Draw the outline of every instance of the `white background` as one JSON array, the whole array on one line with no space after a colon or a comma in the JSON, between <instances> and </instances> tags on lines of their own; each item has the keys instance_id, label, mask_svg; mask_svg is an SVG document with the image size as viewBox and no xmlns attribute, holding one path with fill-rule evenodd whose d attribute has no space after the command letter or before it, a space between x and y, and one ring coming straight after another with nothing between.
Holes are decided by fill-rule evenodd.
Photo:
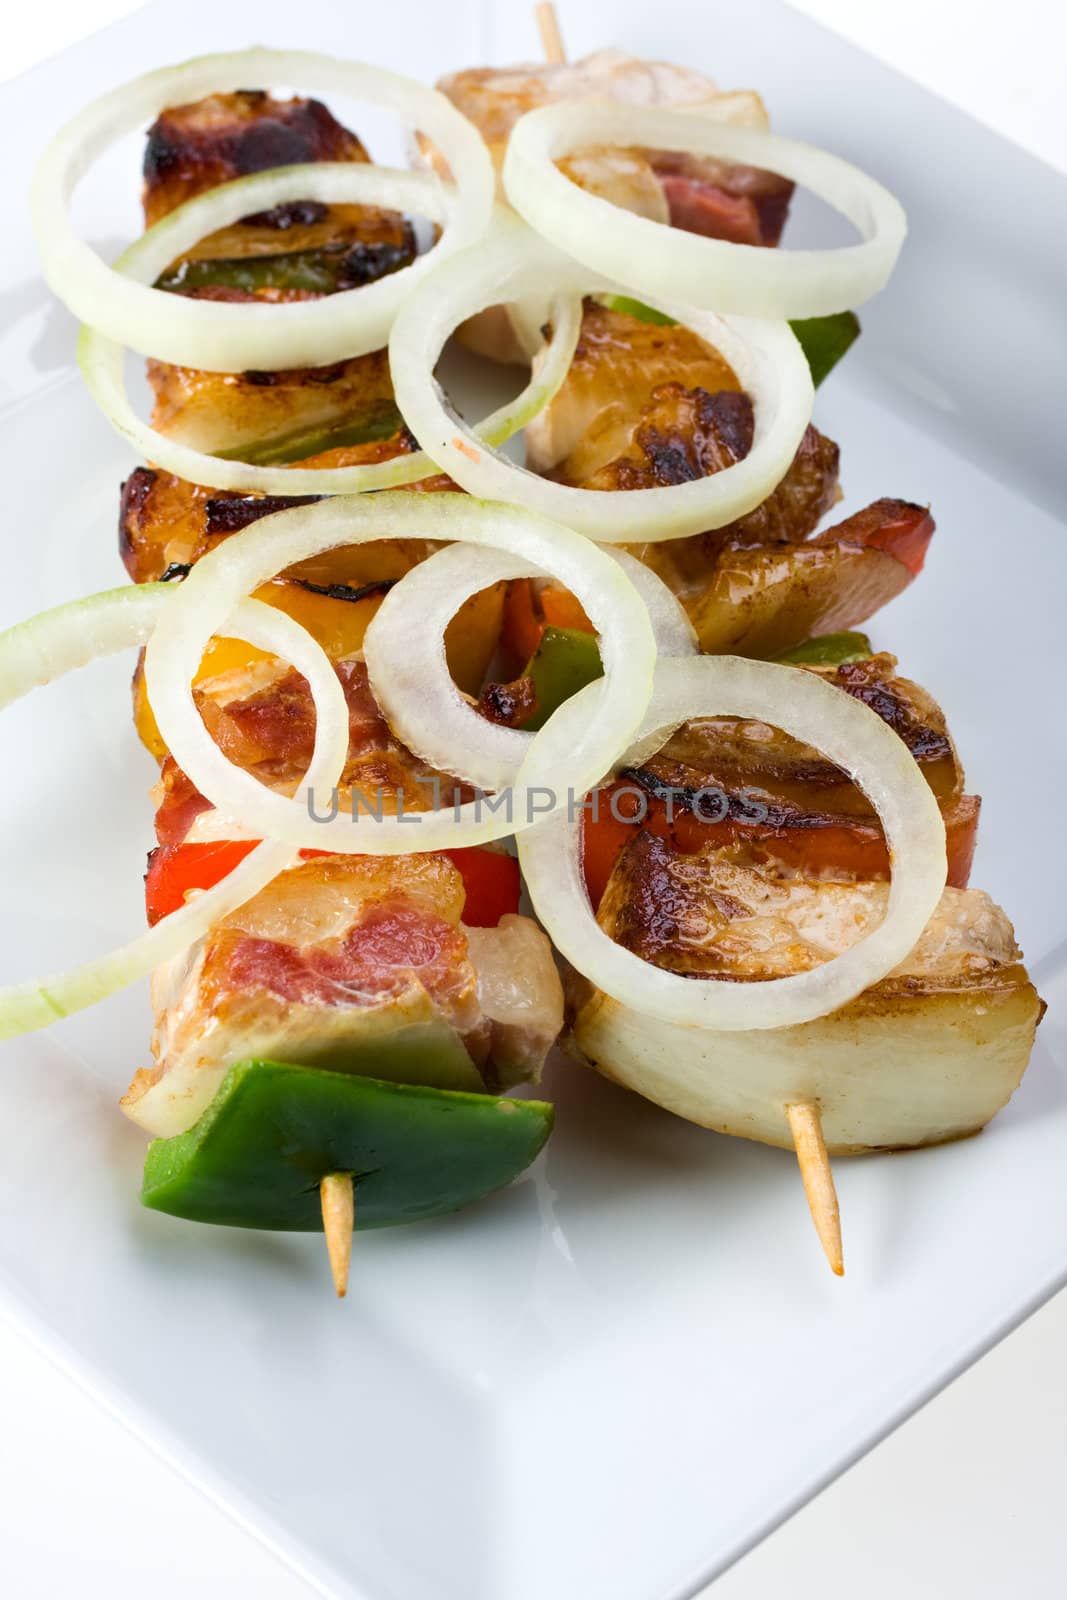
<instances>
[{"instance_id":1,"label":"white background","mask_svg":"<svg viewBox=\"0 0 1067 1600\"><path fill-rule=\"evenodd\" d=\"M1032 1600L1058 1600L1067 1590L1067 1523L1062 1502L1067 1473L1067 1298L1064 1293L714 1585L714 1600L760 1600L782 1594L831 1600L895 1600L904 1592L913 1600L997 1600L1010 1591ZM256 1595L264 1600L305 1600L311 1591L60 1375L17 1334L0 1326L0 1593L14 1600L47 1600L65 1591L120 1600ZM1067 172L1067 129L1063 80L1067 25L1046 0L1017 0L1009 8L920 0L804 0L799 7ZM0 58L0 77L10 76L135 8L121 0L52 0L8 15Z\"/></svg>"}]
</instances>

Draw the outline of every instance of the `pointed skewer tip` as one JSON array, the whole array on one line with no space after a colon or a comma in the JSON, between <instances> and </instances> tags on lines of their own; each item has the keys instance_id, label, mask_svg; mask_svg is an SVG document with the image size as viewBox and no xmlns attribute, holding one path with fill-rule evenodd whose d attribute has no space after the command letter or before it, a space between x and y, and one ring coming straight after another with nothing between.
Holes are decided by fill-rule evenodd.
<instances>
[{"instance_id":1,"label":"pointed skewer tip","mask_svg":"<svg viewBox=\"0 0 1067 1600\"><path fill-rule=\"evenodd\" d=\"M354 1187L351 1173L333 1173L325 1176L320 1182L320 1196L324 1234L337 1297L342 1300L347 1293L354 1223Z\"/></svg>"},{"instance_id":2,"label":"pointed skewer tip","mask_svg":"<svg viewBox=\"0 0 1067 1600\"><path fill-rule=\"evenodd\" d=\"M785 1106L812 1219L828 1262L835 1275L844 1276L844 1270L840 1214L836 1189L822 1131L819 1107L815 1101L806 1100L791 1103Z\"/></svg>"},{"instance_id":3,"label":"pointed skewer tip","mask_svg":"<svg viewBox=\"0 0 1067 1600\"><path fill-rule=\"evenodd\" d=\"M567 59L555 6L548 0L535 6L535 16L546 61L553 64L564 63Z\"/></svg>"}]
</instances>

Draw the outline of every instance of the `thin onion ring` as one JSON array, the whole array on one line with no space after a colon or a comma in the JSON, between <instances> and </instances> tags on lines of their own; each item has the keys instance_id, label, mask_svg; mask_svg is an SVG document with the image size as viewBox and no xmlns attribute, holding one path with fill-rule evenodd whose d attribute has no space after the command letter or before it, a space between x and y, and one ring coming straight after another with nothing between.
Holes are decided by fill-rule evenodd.
<instances>
[{"instance_id":1,"label":"thin onion ring","mask_svg":"<svg viewBox=\"0 0 1067 1600\"><path fill-rule=\"evenodd\" d=\"M904 209L887 189L856 167L816 147L755 130L724 126L709 108L676 109L587 103L560 103L528 112L511 131L502 178L510 202L536 231L589 268L610 275L644 298L677 299L703 308L763 318L804 319L854 309L886 285L907 232ZM622 145L693 152L776 172L808 188L855 224L864 242L834 250L781 251L702 237L640 217L578 187L554 163L582 147Z\"/></svg>"},{"instance_id":2,"label":"thin onion ring","mask_svg":"<svg viewBox=\"0 0 1067 1600\"><path fill-rule=\"evenodd\" d=\"M442 469L471 494L524 506L603 543L659 542L724 526L762 503L787 473L810 419L814 392L808 362L788 324L726 319L672 303L651 301L655 308L721 349L755 404L755 430L751 451L738 463L699 480L668 487L595 492L560 484L535 474L486 448L450 409L432 375L441 351L457 324L491 305L521 301L550 282L565 292L619 292L619 285L592 276L547 245L517 220L497 228L490 239L442 264L412 292L397 316L388 345L397 404L415 437Z\"/></svg>"},{"instance_id":3,"label":"thin onion ring","mask_svg":"<svg viewBox=\"0 0 1067 1600\"><path fill-rule=\"evenodd\" d=\"M459 544L442 549L411 570L387 594L364 635L364 652L373 691L394 732L429 763L487 791L498 791L513 783L534 739L532 733L492 723L479 714L459 691L450 674L444 648L444 630L464 602L497 581L526 577L545 577L545 572L498 550ZM628 576L648 610L658 656L694 654L697 642L687 616L672 592L651 570L633 556L604 547L606 553ZM601 653L609 664L629 649L629 634L620 630L612 599L579 568L566 580L600 634Z\"/></svg>"},{"instance_id":4,"label":"thin onion ring","mask_svg":"<svg viewBox=\"0 0 1067 1600\"><path fill-rule=\"evenodd\" d=\"M321 365L361 355L382 346L399 302L438 257L473 241L488 227L496 182L487 148L473 127L439 92L382 69L307 52L258 49L204 57L147 74L93 101L62 128L38 162L30 189L33 225L48 285L76 316L122 345L158 359L205 370L235 371ZM287 82L344 93L407 116L440 147L457 183L458 202L445 234L434 250L396 273L344 296L280 305L228 303L190 299L131 282L113 271L74 231L69 214L74 188L95 160L120 137L168 107L250 84ZM213 218L218 204L209 191L184 216ZM365 168L347 164L354 195L369 181L350 177ZM280 176L274 176L277 195L288 192ZM203 232L221 225L210 220Z\"/></svg>"},{"instance_id":5,"label":"thin onion ring","mask_svg":"<svg viewBox=\"0 0 1067 1600\"><path fill-rule=\"evenodd\" d=\"M586 892L581 856L581 829L578 817L556 816L524 832L518 839L519 860L534 909L558 950L598 988L632 1009L673 1023L719 1031L788 1027L829 1014L881 980L910 953L939 902L947 874L944 825L934 795L903 741L868 707L803 669L731 657L703 657L658 663L654 693L637 745L644 753L651 739L691 717L713 715L753 718L775 725L817 749L851 775L875 807L884 828L892 866L888 910L881 925L838 957L811 971L753 983L698 982L654 967L616 943L599 928ZM592 709L594 684L561 706L543 729L561 743ZM536 740L528 760L536 761Z\"/></svg>"},{"instance_id":6,"label":"thin onion ring","mask_svg":"<svg viewBox=\"0 0 1067 1600\"><path fill-rule=\"evenodd\" d=\"M86 325L79 339L79 363L89 392L112 424L139 455L188 482L218 490L279 495L359 493L406 486L438 471L437 466L421 451L374 464L329 468L262 466L219 458L170 438L139 418L127 395L122 346ZM383 174L383 169L321 164L250 176L210 192L221 201L228 194L235 196L220 211L231 219L266 208L271 197L307 197L310 188L332 194L336 176L341 194L352 188L339 182L361 172L383 180L404 180L394 191L396 197L409 190L410 201L432 217L443 213L440 182L418 173ZM489 415L475 429L475 438L488 449L502 445L550 403L566 378L580 333L582 310L579 296L560 294L551 308L552 331L535 372L518 396ZM169 227L188 208L201 204L195 198L153 227L115 262L114 270L136 282L151 283L175 253L171 242L160 248L157 231Z\"/></svg>"},{"instance_id":7,"label":"thin onion ring","mask_svg":"<svg viewBox=\"0 0 1067 1600\"><path fill-rule=\"evenodd\" d=\"M656 573L632 553L604 546L606 550L627 575L638 591L648 611L656 643L658 657L685 657L699 653L699 645L695 629L678 597Z\"/></svg>"},{"instance_id":8,"label":"thin onion ring","mask_svg":"<svg viewBox=\"0 0 1067 1600\"><path fill-rule=\"evenodd\" d=\"M0 988L0 1039L8 1039L48 1025L130 985L182 951L262 889L295 860L291 846L265 840L220 883L191 900L136 939L108 954L59 973ZM146 643L160 619L176 601L174 587L156 584L105 592L42 613L0 634L0 709L94 659ZM293 619L257 600L243 600L234 609L225 631L290 660L308 679L317 708L315 744L307 781L335 783L344 765L348 744L348 710L340 683L317 643Z\"/></svg>"},{"instance_id":9,"label":"thin onion ring","mask_svg":"<svg viewBox=\"0 0 1067 1600\"><path fill-rule=\"evenodd\" d=\"M647 610L617 563L570 531L516 508L478 502L460 494L417 495L400 492L367 497L335 498L275 513L246 528L197 562L149 641L145 661L146 685L163 741L200 792L249 831L302 848L325 848L342 853L390 855L451 848L497 840L568 804L570 791L585 792L635 732L651 692L655 645ZM279 571L332 548L380 540L428 537L455 540L506 550L525 563L572 578L584 572L618 613L617 636L628 634L626 651L598 686L598 719L564 747L542 739L534 781L506 795L502 810L481 799L445 810L373 815L374 827L356 828L357 813L320 816L310 785L305 809L297 799L270 792L250 774L233 766L208 734L194 704L190 683L207 641L242 597Z\"/></svg>"}]
</instances>

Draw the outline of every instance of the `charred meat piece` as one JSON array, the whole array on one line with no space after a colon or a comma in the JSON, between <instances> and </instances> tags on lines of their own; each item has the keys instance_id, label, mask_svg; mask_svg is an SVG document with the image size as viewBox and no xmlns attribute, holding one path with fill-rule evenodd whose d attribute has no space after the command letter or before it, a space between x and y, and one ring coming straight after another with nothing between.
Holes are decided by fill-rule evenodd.
<instances>
[{"instance_id":1,"label":"charred meat piece","mask_svg":"<svg viewBox=\"0 0 1067 1600\"><path fill-rule=\"evenodd\" d=\"M677 324L656 323L587 298L573 363L559 392L527 429L527 465L565 484L597 490L634 489L680 484L731 466L749 454L755 429L752 403L722 355L693 332ZM839 450L832 441L809 427L788 476L768 501L728 528L686 540L666 541L672 552L714 539L710 554L728 539L749 543L806 538L838 495Z\"/></svg>"},{"instance_id":2,"label":"charred meat piece","mask_svg":"<svg viewBox=\"0 0 1067 1600\"><path fill-rule=\"evenodd\" d=\"M680 382L668 382L654 388L635 421L633 415L627 420L626 433L612 442L624 443L624 453L614 457L587 477L580 470L589 460L577 451L564 464L561 474L594 491L633 490L672 486L701 479L731 466L749 454L754 434L754 412L748 394L729 390L710 392L704 387L687 388Z\"/></svg>"},{"instance_id":3,"label":"charred meat piece","mask_svg":"<svg viewBox=\"0 0 1067 1600\"><path fill-rule=\"evenodd\" d=\"M809 537L840 496L838 444L809 424L787 473L768 498L752 511L725 527L686 538L630 546L630 551L657 573L684 602L696 602L707 586L724 549L801 543ZM715 394L708 397L661 392L659 404L649 409L635 433L636 449L625 469L631 481L640 474L641 440L648 440L647 460L658 450L659 472L665 472L668 459L680 464L696 454L699 439L699 460L711 471L743 458L751 437L751 423L746 434L735 422L741 400L752 410L746 396ZM671 453L657 442L673 438L678 442Z\"/></svg>"},{"instance_id":4,"label":"charred meat piece","mask_svg":"<svg viewBox=\"0 0 1067 1600\"><path fill-rule=\"evenodd\" d=\"M121 487L118 529L119 554L133 582L158 582L171 567L192 565L224 539L266 515L311 501L307 496L265 496L207 489L160 470L139 466ZM368 545L343 547L290 569L290 575L321 583L337 582L357 586L386 577L399 577L436 545L411 541L378 541ZM415 451L416 443L406 430L400 439L336 448L308 458L304 465L328 467L370 464ZM408 487L419 492L455 491L456 485L442 474Z\"/></svg>"},{"instance_id":5,"label":"charred meat piece","mask_svg":"<svg viewBox=\"0 0 1067 1600\"><path fill-rule=\"evenodd\" d=\"M196 703L212 736L229 759L280 793L295 793L310 763L315 735L314 703L306 681L294 670L269 663L267 681L256 684L254 671L225 683L220 679L195 691ZM429 768L393 735L372 693L362 659L337 663L336 669L349 709L349 744L345 768L338 785L338 809L359 818L382 814L426 812L438 805L450 806L471 798L471 791L447 774ZM234 836L217 831L231 826L197 790L171 756L166 757L155 792L157 840L162 847Z\"/></svg>"},{"instance_id":6,"label":"charred meat piece","mask_svg":"<svg viewBox=\"0 0 1067 1600\"><path fill-rule=\"evenodd\" d=\"M150 226L188 199L235 178L281 166L323 161L370 161L359 138L341 125L320 101L297 98L280 101L265 91L248 90L209 96L193 103L164 110L150 129L144 160L144 207L146 223ZM305 201L250 220L250 225L269 228L277 235L322 220L316 204Z\"/></svg>"},{"instance_id":7,"label":"charred meat piece","mask_svg":"<svg viewBox=\"0 0 1067 1600\"><path fill-rule=\"evenodd\" d=\"M818 752L765 723L710 716L686 722L642 767L621 769L616 783L598 796L596 816L584 818L585 868L591 899L598 905L619 853L642 827L678 851L696 853L713 846L744 845L754 857L816 874L851 874L875 881L888 879L890 866L881 824L868 799L846 774ZM885 654L831 668L807 668L874 710L904 740L936 797L946 825L950 887L966 888L975 846L980 800L965 793L965 776L940 707L922 687L896 675L896 658Z\"/></svg>"},{"instance_id":8,"label":"charred meat piece","mask_svg":"<svg viewBox=\"0 0 1067 1600\"><path fill-rule=\"evenodd\" d=\"M870 932L884 917L889 887L884 880L864 880L845 873L814 875L755 855L744 846L706 846L695 855L673 851L668 843L641 829L622 853L599 908L599 921L615 941L654 965L690 976L748 981L775 978L810 970L839 954ZM912 953L886 984L908 977L964 983L987 972L991 961L1009 965L1020 958L1006 917L982 891L945 890L945 898Z\"/></svg>"},{"instance_id":9,"label":"charred meat piece","mask_svg":"<svg viewBox=\"0 0 1067 1600\"><path fill-rule=\"evenodd\" d=\"M191 446L210 453L238 455L255 445L262 461L303 459L329 447L314 436L341 425L362 432L363 440L400 436L384 352L323 368L279 373L219 374L149 362L149 380L155 395L154 426ZM366 206L326 206L307 200L256 214L209 236L163 274L160 286L196 298L284 302L357 287L409 263L416 251L410 224L398 214ZM152 224L184 201L229 179L275 166L323 160L364 163L370 159L360 141L317 100L279 100L262 91L238 91L164 111L150 131L145 156L145 222Z\"/></svg>"},{"instance_id":10,"label":"charred meat piece","mask_svg":"<svg viewBox=\"0 0 1067 1600\"><path fill-rule=\"evenodd\" d=\"M736 789L755 783L766 785L774 797L807 810L821 809L868 817L875 815L869 801L837 767L816 751L764 723L711 716L685 723L642 768L663 782L686 787L712 781ZM942 710L924 688L898 675L896 657L881 652L868 659L825 668L801 667L869 706L903 740L939 799L952 798L962 790L963 771ZM810 805L812 795L818 795L818 805Z\"/></svg>"},{"instance_id":11,"label":"charred meat piece","mask_svg":"<svg viewBox=\"0 0 1067 1600\"><path fill-rule=\"evenodd\" d=\"M666 582L687 609L703 652L773 657L818 634L853 628L901 592L921 569L934 524L926 508L886 498L812 538L820 519L839 497L837 445L809 425L787 474L763 503L730 525L688 538L635 545L630 549ZM586 304L575 364L557 395L530 430L530 463L557 481L591 491L639 490L682 484L727 469L748 456L754 433L753 407L732 372L702 340L678 326L651 323L591 301Z\"/></svg>"},{"instance_id":12,"label":"charred meat piece","mask_svg":"<svg viewBox=\"0 0 1067 1600\"><path fill-rule=\"evenodd\" d=\"M889 499L880 501L803 543L775 543L750 548L729 543L719 554L703 590L682 595L703 651L776 658L807 638L852 628L866 620L908 586L921 569L935 524L927 508Z\"/></svg>"},{"instance_id":13,"label":"charred meat piece","mask_svg":"<svg viewBox=\"0 0 1067 1600\"><path fill-rule=\"evenodd\" d=\"M702 717L682 725L642 767L621 769L614 785L598 794L597 815L584 817L585 877L593 904L598 904L620 852L641 826L677 850L698 853L709 846L744 845L754 857L817 874L854 874L874 881L889 878L889 856L877 812L849 776L820 754L771 726L730 717ZM859 699L901 736L937 798L946 827L950 887L967 888L982 802L965 792L965 777L941 708L920 686L896 675L896 658L884 654L838 667L801 667Z\"/></svg>"},{"instance_id":14,"label":"charred meat piece","mask_svg":"<svg viewBox=\"0 0 1067 1600\"><path fill-rule=\"evenodd\" d=\"M578 344L565 381L555 398L526 428L527 464L535 471L548 474L565 483L586 484L598 470L627 452L635 425L662 384L715 393L740 390L739 381L723 357L696 334L678 325L656 325L586 298ZM747 422L747 440L738 454L747 453L751 440L751 421Z\"/></svg>"},{"instance_id":15,"label":"charred meat piece","mask_svg":"<svg viewBox=\"0 0 1067 1600\"><path fill-rule=\"evenodd\" d=\"M291 669L262 689L240 698L215 698L201 691L197 698L209 732L229 759L277 788L295 789L311 761L315 728L314 704L306 681ZM444 805L473 797L446 774L432 771L393 735L371 692L363 660L337 662L336 668L349 708L349 753L338 788L345 810L352 810L352 791L359 791L371 806L380 798L388 811L401 802L407 812L431 810L438 792Z\"/></svg>"}]
</instances>

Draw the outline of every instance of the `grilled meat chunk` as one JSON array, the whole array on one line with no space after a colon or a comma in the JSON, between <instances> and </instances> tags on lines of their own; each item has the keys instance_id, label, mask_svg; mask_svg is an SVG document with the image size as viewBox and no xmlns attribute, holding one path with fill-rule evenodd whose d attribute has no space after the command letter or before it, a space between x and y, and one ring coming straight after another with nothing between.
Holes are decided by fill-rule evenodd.
<instances>
[{"instance_id":1,"label":"grilled meat chunk","mask_svg":"<svg viewBox=\"0 0 1067 1600\"><path fill-rule=\"evenodd\" d=\"M280 100L265 91L249 90L214 95L162 112L149 131L144 160L144 207L146 223L152 225L179 205L210 188L233 179L280 166L323 161L367 162L370 158L358 137L342 126L320 101L300 98ZM251 226L271 229L278 236L322 220L315 202L290 205L248 220Z\"/></svg>"},{"instance_id":2,"label":"grilled meat chunk","mask_svg":"<svg viewBox=\"0 0 1067 1600\"><path fill-rule=\"evenodd\" d=\"M630 546L631 552L653 569L683 601L695 601L703 592L723 550L800 543L808 538L840 497L838 444L809 424L786 475L767 499L753 510L725 527L686 538ZM641 487L642 458L666 481L688 481L680 473L691 461L707 471L719 470L744 457L752 439L752 411L746 395L678 393L665 388L633 429L634 443L623 467L627 482L616 485ZM665 477L672 464L677 475L673 480Z\"/></svg>"},{"instance_id":3,"label":"grilled meat chunk","mask_svg":"<svg viewBox=\"0 0 1067 1600\"><path fill-rule=\"evenodd\" d=\"M384 351L325 368L277 373L217 374L149 361L149 380L155 395L154 426L193 447L211 453L240 455L254 445L261 461L299 460L327 447L313 436L343 425L368 439L400 436ZM405 265L415 254L414 235L403 216L368 206L325 206L315 202L298 202L249 217L208 237L162 276L161 287L198 298L281 301L312 297L356 287ZM145 222L152 224L182 202L229 179L274 166L323 160L362 163L370 160L361 142L317 100L279 100L261 91L238 91L164 111L150 130L145 158Z\"/></svg>"},{"instance_id":4,"label":"grilled meat chunk","mask_svg":"<svg viewBox=\"0 0 1067 1600\"><path fill-rule=\"evenodd\" d=\"M818 522L839 496L837 445L809 425L786 476L763 503L728 526L682 539L635 545L630 549L666 582L686 607L703 651L774 657L816 634L855 627L900 592L920 570L934 524L925 508L885 499L811 539ZM748 456L754 433L753 409L732 372L704 342L680 326L654 324L590 301L584 308L582 333L573 370L532 429L531 463L557 481L592 491L638 490L690 482L731 466Z\"/></svg>"},{"instance_id":5,"label":"grilled meat chunk","mask_svg":"<svg viewBox=\"0 0 1067 1600\"><path fill-rule=\"evenodd\" d=\"M229 758L274 787L290 793L296 791L312 757L315 726L314 702L306 682L296 671L269 657L251 666L217 674L196 686L195 699L210 733ZM342 811L395 810L399 803L408 814L473 798L472 793L446 774L430 768L393 735L371 691L365 663L361 658L340 660L334 665L349 708L349 745L347 761L337 787ZM220 836L199 827L192 833L192 818L211 809L168 755L164 757L157 796L157 835L161 844ZM211 816L211 826L231 826L226 820ZM354 791L363 798L354 803Z\"/></svg>"},{"instance_id":6,"label":"grilled meat chunk","mask_svg":"<svg viewBox=\"0 0 1067 1600\"><path fill-rule=\"evenodd\" d=\"M271 1058L482 1091L537 1077L562 1022L562 995L548 940L528 919L510 916L496 929L466 930L461 923L464 895L461 875L446 857L426 854L401 860L334 856L307 862L286 872L153 978L155 1066L138 1073L122 1103L128 1115L156 1135L168 1136L189 1127L206 1108L233 1060Z\"/></svg>"},{"instance_id":7,"label":"grilled meat chunk","mask_svg":"<svg viewBox=\"0 0 1067 1600\"><path fill-rule=\"evenodd\" d=\"M223 540L264 515L309 502L310 496L264 496L221 491L195 485L174 475L147 467L138 467L121 487L118 527L119 554L133 582L159 581L170 568L191 566ZM344 547L291 569L295 575L320 582L344 582L357 586L378 577L398 577L431 548L412 541L379 541L369 545ZM340 448L308 458L302 465L333 466L369 464L414 451L418 447L406 431L398 440L378 441L363 445ZM425 491L455 488L451 481L439 475L411 487Z\"/></svg>"},{"instance_id":8,"label":"grilled meat chunk","mask_svg":"<svg viewBox=\"0 0 1067 1600\"><path fill-rule=\"evenodd\" d=\"M629 445L635 424L662 384L715 393L739 390L740 384L725 358L695 334L681 326L653 324L588 298L584 301L580 335L568 376L558 394L526 428L527 465L566 483L585 483L597 470L623 453ZM752 438L749 425L747 441L739 453L746 454Z\"/></svg>"},{"instance_id":9,"label":"grilled meat chunk","mask_svg":"<svg viewBox=\"0 0 1067 1600\"><path fill-rule=\"evenodd\" d=\"M380 351L322 368L296 368L273 372L215 373L150 360L147 373L155 396L152 423L159 431L200 452L245 460L257 465L306 464L312 458L354 447L369 450L369 459L388 459L405 452L408 435L395 405L386 351ZM335 459L322 464L342 464Z\"/></svg>"},{"instance_id":10,"label":"grilled meat chunk","mask_svg":"<svg viewBox=\"0 0 1067 1600\"><path fill-rule=\"evenodd\" d=\"M819 876L851 875L874 881L888 880L890 865L881 823L869 800L847 774L813 749L763 722L708 716L684 723L643 766L620 769L617 782L598 796L596 818L585 815L585 868L591 899L598 906L619 854L641 826L679 852L696 854L712 846L743 845L754 857ZM980 807L980 798L965 793L965 775L940 707L922 687L897 675L895 657L884 654L828 668L804 667L873 709L905 742L938 801L946 827L949 885L966 888L973 858Z\"/></svg>"},{"instance_id":11,"label":"grilled meat chunk","mask_svg":"<svg viewBox=\"0 0 1067 1600\"><path fill-rule=\"evenodd\" d=\"M232 1061L257 1055L484 1090L536 1078L562 1023L562 994L548 939L529 919L507 913L495 927L463 927L464 877L447 855L429 853L394 859L322 854L283 874L154 978L156 1067L138 1073L123 1106L152 1133L169 1135L191 1125L210 1100ZM349 750L337 807L365 829L401 806L408 815L471 798L470 793L447 774L430 771L390 731L371 693L364 663L350 660L337 668L349 708ZM200 689L196 697L209 731L230 760L282 794L295 792L311 757L315 729L314 706L305 680L289 669L260 687ZM165 852L239 839L241 831L214 809L169 756L157 787L156 837Z\"/></svg>"},{"instance_id":12,"label":"grilled meat chunk","mask_svg":"<svg viewBox=\"0 0 1067 1600\"><path fill-rule=\"evenodd\" d=\"M776 245L786 219L794 184L772 173L672 152L596 147L577 152L559 163L561 170L582 188L636 214L704 235L757 245ZM631 57L615 50L603 50L574 63L472 69L444 76L437 85L482 133L499 170L512 126L527 111L564 99L608 100L633 105L708 105L723 122L766 129L767 113L759 96L751 91L720 93L710 79L692 69ZM503 362L526 362L534 353L506 308L492 308L471 319L458 331L461 340L478 353ZM419 140L425 157L445 177L448 166L428 141Z\"/></svg>"},{"instance_id":13,"label":"grilled meat chunk","mask_svg":"<svg viewBox=\"0 0 1067 1600\"><path fill-rule=\"evenodd\" d=\"M872 805L848 776L820 753L763 722L709 716L686 722L640 770L661 783L685 790L712 784L738 790L760 786L768 800L778 800L806 811L829 810L848 816L874 817ZM962 791L963 771L942 710L924 688L896 674L897 658L883 652L861 661L823 668L803 666L795 670L810 672L869 706L905 743L939 799L953 798Z\"/></svg>"},{"instance_id":14,"label":"grilled meat chunk","mask_svg":"<svg viewBox=\"0 0 1067 1600\"><path fill-rule=\"evenodd\" d=\"M211 735L230 760L278 788L294 791L311 761L315 731L314 703L305 680L291 668L264 687L244 695L198 693L197 702ZM338 785L344 810L351 811L353 790L364 796L368 811L380 801L386 810L395 810L400 801L407 812L427 811L435 805L435 781L444 806L473 796L447 774L433 771L393 735L371 691L365 663L361 659L338 662L335 669L343 687L349 710L349 745L347 763Z\"/></svg>"},{"instance_id":15,"label":"grilled meat chunk","mask_svg":"<svg viewBox=\"0 0 1067 1600\"><path fill-rule=\"evenodd\" d=\"M751 91L721 93L712 81L694 69L638 59L614 50L603 50L574 63L465 70L442 78L438 86L480 130L499 166L512 126L527 111L558 101L576 99L608 100L633 105L702 105L712 107L724 122L766 129L767 115L760 97ZM595 149L560 164L582 186L636 212L697 233L743 243L773 245L779 240L794 185L773 173L681 153L627 150L621 164L615 151Z\"/></svg>"},{"instance_id":16,"label":"grilled meat chunk","mask_svg":"<svg viewBox=\"0 0 1067 1600\"><path fill-rule=\"evenodd\" d=\"M846 873L813 875L744 846L707 845L694 855L674 851L668 843L642 829L621 854L598 911L598 921L617 943L654 965L689 976L749 981L781 977L815 968L858 942L883 919L889 890L885 879L863 880ZM890 986L917 978L933 984L967 982L985 975L991 964L1009 965L1020 959L1008 919L982 891L947 889L941 904L909 958L882 983Z\"/></svg>"},{"instance_id":17,"label":"grilled meat chunk","mask_svg":"<svg viewBox=\"0 0 1067 1600\"><path fill-rule=\"evenodd\" d=\"M704 652L774 658L810 637L853 628L873 615L911 583L921 568L935 524L926 508L895 500L882 500L803 543L776 543L750 548L729 543L721 551L702 591L681 595Z\"/></svg>"},{"instance_id":18,"label":"grilled meat chunk","mask_svg":"<svg viewBox=\"0 0 1067 1600\"><path fill-rule=\"evenodd\" d=\"M571 988L573 1047L603 1074L705 1127L792 1148L784 1106L801 1098L818 1102L826 1144L832 1154L935 1143L976 1132L1007 1102L1025 1070L1042 1010L1004 912L981 891L948 889L914 951L892 974L849 1004L813 1022L789 1028L741 1033L707 1033L643 1018L578 978ZM622 852L597 915L603 930L642 958L698 981L754 982L816 967L854 944L884 916L889 886L843 873L833 878L757 858L743 846L709 847L687 856L643 831Z\"/></svg>"}]
</instances>

